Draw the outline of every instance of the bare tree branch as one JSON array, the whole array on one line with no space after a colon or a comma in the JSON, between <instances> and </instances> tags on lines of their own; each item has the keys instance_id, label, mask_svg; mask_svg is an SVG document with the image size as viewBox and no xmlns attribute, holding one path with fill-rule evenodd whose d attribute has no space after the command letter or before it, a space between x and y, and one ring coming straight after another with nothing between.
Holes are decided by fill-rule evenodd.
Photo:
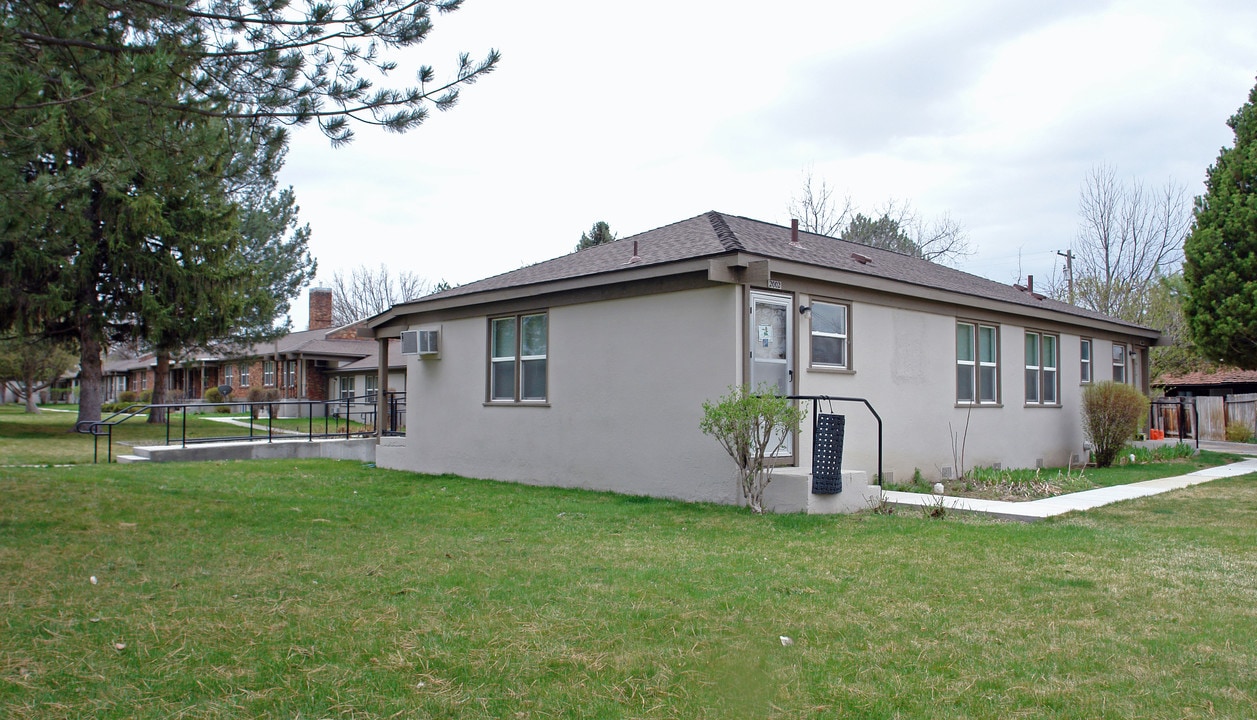
<instances>
[{"instance_id":1,"label":"bare tree branch","mask_svg":"<svg viewBox=\"0 0 1257 720\"><path fill-rule=\"evenodd\" d=\"M416 299L432 291L432 284L414 273L403 271L394 276L386 265L382 264L374 270L364 265L352 269L347 276L340 271L334 272L332 281L333 301L332 325L340 327L382 313L394 305Z\"/></svg>"},{"instance_id":2,"label":"bare tree branch","mask_svg":"<svg viewBox=\"0 0 1257 720\"><path fill-rule=\"evenodd\" d=\"M810 168L804 172L803 185L799 196L792 198L788 206L791 217L800 220L800 230L833 237L837 237L848 224L853 214L853 203L850 194L844 195L840 202L834 199L834 191L823 178L817 183Z\"/></svg>"},{"instance_id":3,"label":"bare tree branch","mask_svg":"<svg viewBox=\"0 0 1257 720\"><path fill-rule=\"evenodd\" d=\"M1074 249L1076 257L1074 267L1076 301L1079 305L1133 322L1146 320L1148 292L1159 279L1174 272L1182 261L1182 244L1190 227L1191 215L1185 187L1170 180L1162 189L1151 191L1139 180L1120 182L1113 167L1102 165L1092 169L1085 178L1080 193L1080 225Z\"/></svg>"}]
</instances>

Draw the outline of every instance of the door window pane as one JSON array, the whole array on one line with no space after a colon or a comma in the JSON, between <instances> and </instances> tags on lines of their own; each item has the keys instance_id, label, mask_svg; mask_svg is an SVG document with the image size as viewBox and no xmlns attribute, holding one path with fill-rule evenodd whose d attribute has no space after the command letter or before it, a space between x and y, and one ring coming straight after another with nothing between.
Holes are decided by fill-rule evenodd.
<instances>
[{"instance_id":1,"label":"door window pane","mask_svg":"<svg viewBox=\"0 0 1257 720\"><path fill-rule=\"evenodd\" d=\"M764 359L785 360L787 355L786 338L786 319L787 307L778 304L756 303L755 322L756 337L753 345L755 359Z\"/></svg>"}]
</instances>

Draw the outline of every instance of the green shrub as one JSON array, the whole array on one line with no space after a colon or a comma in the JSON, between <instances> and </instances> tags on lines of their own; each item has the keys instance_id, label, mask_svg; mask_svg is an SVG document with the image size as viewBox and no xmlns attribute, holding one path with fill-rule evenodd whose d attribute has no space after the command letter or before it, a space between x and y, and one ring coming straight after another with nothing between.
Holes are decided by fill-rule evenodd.
<instances>
[{"instance_id":1,"label":"green shrub","mask_svg":"<svg viewBox=\"0 0 1257 720\"><path fill-rule=\"evenodd\" d=\"M279 391L275 388L252 387L247 394L247 400L251 403L263 403L275 401L279 398ZM257 418L259 414L260 405L254 404L251 408L252 417Z\"/></svg>"},{"instance_id":2,"label":"green shrub","mask_svg":"<svg viewBox=\"0 0 1257 720\"><path fill-rule=\"evenodd\" d=\"M144 390L139 394L138 401L142 404L148 405L152 403L152 390Z\"/></svg>"},{"instance_id":3,"label":"green shrub","mask_svg":"<svg viewBox=\"0 0 1257 720\"><path fill-rule=\"evenodd\" d=\"M1249 443L1253 441L1254 434L1253 430L1246 425L1239 423L1227 424L1226 431L1226 441L1240 443Z\"/></svg>"},{"instance_id":4,"label":"green shrub","mask_svg":"<svg viewBox=\"0 0 1257 720\"><path fill-rule=\"evenodd\" d=\"M1110 467L1127 442L1133 439L1141 421L1147 412L1149 401L1137 388L1126 384L1106 381L1091 385L1084 390L1082 411L1084 433L1092 444L1095 461L1098 467Z\"/></svg>"},{"instance_id":5,"label":"green shrub","mask_svg":"<svg viewBox=\"0 0 1257 720\"><path fill-rule=\"evenodd\" d=\"M220 403L224 401L223 393L216 387L210 387L205 392L203 398L206 403Z\"/></svg>"},{"instance_id":6,"label":"green shrub","mask_svg":"<svg viewBox=\"0 0 1257 720\"><path fill-rule=\"evenodd\" d=\"M117 401L119 403L134 403L137 399L137 394L133 391L124 391L119 393Z\"/></svg>"},{"instance_id":7,"label":"green shrub","mask_svg":"<svg viewBox=\"0 0 1257 720\"><path fill-rule=\"evenodd\" d=\"M806 412L783 397L773 393L774 388L764 384L753 393L745 386L732 386L728 394L720 398L716 403L704 402L700 430L716 439L737 464L743 496L754 514L763 514L763 491L771 481L772 465L765 466L765 459L780 450L789 436L797 431Z\"/></svg>"}]
</instances>

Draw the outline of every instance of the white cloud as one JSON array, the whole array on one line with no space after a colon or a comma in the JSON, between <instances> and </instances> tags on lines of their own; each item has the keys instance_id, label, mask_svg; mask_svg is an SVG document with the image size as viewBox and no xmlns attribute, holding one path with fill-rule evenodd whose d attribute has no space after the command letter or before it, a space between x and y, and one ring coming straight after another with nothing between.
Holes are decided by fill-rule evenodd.
<instances>
[{"instance_id":1,"label":"white cloud","mask_svg":"<svg viewBox=\"0 0 1257 720\"><path fill-rule=\"evenodd\" d=\"M460 50L479 55L495 46L505 54L498 71L464 91L460 105L401 137L362 127L354 144L334 151L312 127L297 130L283 179L295 187L324 282L336 270L384 262L431 278L467 282L568 252L593 221L604 220L623 237L714 209L781 223L806 166L868 207L893 197L910 200L926 214L948 212L967 226L978 252L965 269L1009 281L1019 269L1044 276L1075 234L1078 187L1089 168L1102 162L1156 185L1172 176L1196 192L1219 147L1232 141L1224 122L1244 101L1257 73L1257 9L1246 1L1022 4L977 0L945 4L891 0L880 2L703 3L692 0L629 5L563 0L537 5L498 0L470 0L456 13L436 18L433 38L404 58L401 73L421 61L448 71ZM304 299L295 303L294 323L304 327Z\"/></svg>"}]
</instances>

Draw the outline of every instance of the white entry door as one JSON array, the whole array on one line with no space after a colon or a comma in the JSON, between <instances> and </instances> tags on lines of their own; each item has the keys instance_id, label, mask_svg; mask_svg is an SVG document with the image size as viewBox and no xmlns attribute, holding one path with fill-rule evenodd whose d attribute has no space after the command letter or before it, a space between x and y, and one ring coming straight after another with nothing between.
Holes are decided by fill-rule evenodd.
<instances>
[{"instance_id":1,"label":"white entry door","mask_svg":"<svg viewBox=\"0 0 1257 720\"><path fill-rule=\"evenodd\" d=\"M791 297L758 292L752 292L748 341L750 345L750 385L753 392L766 384L782 396L794 394L792 347L793 303ZM787 436L779 455L788 455L792 453L791 438Z\"/></svg>"}]
</instances>

